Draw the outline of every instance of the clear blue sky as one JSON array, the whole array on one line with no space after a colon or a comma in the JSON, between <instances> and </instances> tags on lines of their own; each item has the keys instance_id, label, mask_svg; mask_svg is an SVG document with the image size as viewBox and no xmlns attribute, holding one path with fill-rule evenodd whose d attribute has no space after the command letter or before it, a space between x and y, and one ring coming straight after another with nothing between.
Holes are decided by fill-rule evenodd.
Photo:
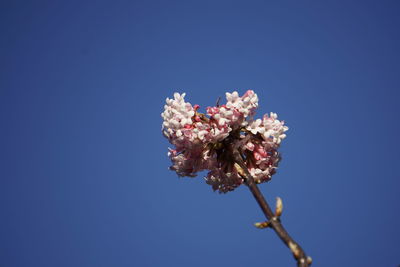
<instances>
[{"instance_id":1,"label":"clear blue sky","mask_svg":"<svg viewBox=\"0 0 400 267\"><path fill-rule=\"evenodd\" d=\"M260 187L270 202L280 195L285 207L282 219L291 234L313 258L316 266L397 266L400 262L400 174L399 167L400 11L399 1L55 1L2 1L0 5L0 136L0 266L10 267L133 266L226 266L235 267L296 266L289 252L271 230L258 230L251 225L264 217L245 186L225 195L212 192L201 176L194 179L180 179L166 168L171 164L166 155L168 144L161 134L161 114L165 99L176 91L187 93L187 100L204 108L228 91L254 89L260 98L259 116L270 111L277 112L290 128L282 147L283 159L278 172L271 182Z\"/></svg>"}]
</instances>

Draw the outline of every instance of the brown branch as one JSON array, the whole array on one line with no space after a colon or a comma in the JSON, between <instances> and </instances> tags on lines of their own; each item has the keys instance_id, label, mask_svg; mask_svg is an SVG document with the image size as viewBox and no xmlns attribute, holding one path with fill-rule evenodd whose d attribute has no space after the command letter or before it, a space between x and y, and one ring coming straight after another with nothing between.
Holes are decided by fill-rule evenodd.
<instances>
[{"instance_id":1,"label":"brown branch","mask_svg":"<svg viewBox=\"0 0 400 267\"><path fill-rule=\"evenodd\" d=\"M304 251L299 244L295 242L285 229L282 224L280 220L281 206L279 213L278 211L274 214L258 187L244 162L242 157L236 146L233 144L231 144L232 153L234 162L238 164L241 170L239 172L245 177L246 183L256 200L263 212L268 221L265 225L272 228L284 243L291 251L293 255L297 262L297 267L307 267L311 265L311 257L308 257Z\"/></svg>"}]
</instances>

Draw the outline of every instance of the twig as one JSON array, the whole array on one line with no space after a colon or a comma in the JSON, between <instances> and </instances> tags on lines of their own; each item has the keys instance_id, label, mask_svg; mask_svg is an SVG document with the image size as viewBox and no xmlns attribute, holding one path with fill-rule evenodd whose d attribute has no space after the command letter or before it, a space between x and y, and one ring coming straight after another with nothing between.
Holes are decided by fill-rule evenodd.
<instances>
[{"instance_id":1,"label":"twig","mask_svg":"<svg viewBox=\"0 0 400 267\"><path fill-rule=\"evenodd\" d=\"M245 164L242 157L235 144L231 144L232 153L234 162L238 164L239 169L239 173L245 177L246 183L259 205L267 219L267 222L259 224L258 223L258 227L262 228L267 227L271 227L285 244L291 251L293 255L297 262L298 267L306 267L310 266L312 261L310 257L306 255L306 254L299 244L295 242L285 229L282 224L280 220L280 215L282 212L282 204L280 198L277 202L277 207L275 215L266 201L262 193L259 189L248 169Z\"/></svg>"}]
</instances>

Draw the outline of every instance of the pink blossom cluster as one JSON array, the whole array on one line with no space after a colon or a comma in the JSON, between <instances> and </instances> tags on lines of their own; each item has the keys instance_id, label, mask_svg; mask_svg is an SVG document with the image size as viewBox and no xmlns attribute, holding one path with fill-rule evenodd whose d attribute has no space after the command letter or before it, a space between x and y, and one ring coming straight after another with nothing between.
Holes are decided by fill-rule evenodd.
<instances>
[{"instance_id":1,"label":"pink blossom cluster","mask_svg":"<svg viewBox=\"0 0 400 267\"><path fill-rule=\"evenodd\" d=\"M226 146L235 140L239 141L239 150L249 171L257 183L269 181L276 170L280 157L277 151L282 139L286 137L285 133L288 129L284 122L277 119L277 114L264 115L263 119L254 120L253 117L258 106L258 97L252 90L248 90L243 96L239 96L237 92L226 93L227 104L207 107L206 114L198 113L199 105L192 105L184 100L185 94L174 93L174 99L167 98L162 115L163 121L162 130L164 135L175 148L169 150L168 154L172 162L170 169L175 171L180 176L195 177L198 171L208 170L205 180L213 189L224 193L233 190L245 181L227 153Z\"/></svg>"}]
</instances>

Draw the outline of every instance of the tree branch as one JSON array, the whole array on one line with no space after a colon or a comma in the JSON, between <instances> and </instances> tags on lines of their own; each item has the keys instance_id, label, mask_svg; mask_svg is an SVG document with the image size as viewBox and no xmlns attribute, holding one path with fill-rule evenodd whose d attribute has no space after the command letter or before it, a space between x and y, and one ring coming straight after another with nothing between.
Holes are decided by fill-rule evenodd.
<instances>
[{"instance_id":1,"label":"tree branch","mask_svg":"<svg viewBox=\"0 0 400 267\"><path fill-rule=\"evenodd\" d=\"M232 153L234 162L238 164L241 170L238 172L245 177L246 183L250 190L260 207L268 221L266 225L272 228L284 243L291 251L293 255L297 262L298 267L307 267L311 265L311 257L308 257L304 251L299 244L295 242L285 229L282 224L280 220L280 214L274 214L258 187L244 162L242 157L235 144L231 144Z\"/></svg>"}]
</instances>

